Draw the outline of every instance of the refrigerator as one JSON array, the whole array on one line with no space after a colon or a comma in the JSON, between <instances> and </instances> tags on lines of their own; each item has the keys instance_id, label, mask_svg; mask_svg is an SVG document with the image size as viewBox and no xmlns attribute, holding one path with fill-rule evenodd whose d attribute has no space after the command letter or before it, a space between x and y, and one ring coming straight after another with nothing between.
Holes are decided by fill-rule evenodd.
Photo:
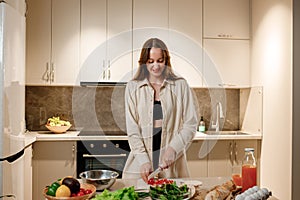
<instances>
[{"instance_id":1,"label":"refrigerator","mask_svg":"<svg viewBox=\"0 0 300 200\"><path fill-rule=\"evenodd\" d=\"M31 167L24 159L24 151L27 148L23 138L26 130L25 125L25 16L22 16L19 11L2 1L0 1L0 199L28 199L26 193L30 193L26 184L26 177L31 175L25 172Z\"/></svg>"}]
</instances>

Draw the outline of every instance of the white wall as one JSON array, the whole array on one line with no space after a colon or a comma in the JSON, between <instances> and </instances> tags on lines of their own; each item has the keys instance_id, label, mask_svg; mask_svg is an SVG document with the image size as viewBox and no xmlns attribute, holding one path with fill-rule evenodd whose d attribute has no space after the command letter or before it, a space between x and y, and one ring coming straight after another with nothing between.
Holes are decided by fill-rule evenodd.
<instances>
[{"instance_id":1,"label":"white wall","mask_svg":"<svg viewBox=\"0 0 300 200\"><path fill-rule=\"evenodd\" d=\"M252 16L253 41L252 48L252 64L251 80L253 85L262 85L264 93L263 100L263 134L261 158L261 186L266 187L271 190L276 197L280 199L291 199L291 177L292 155L292 62L292 0L252 0L252 7L253 11Z\"/></svg>"},{"instance_id":2,"label":"white wall","mask_svg":"<svg viewBox=\"0 0 300 200\"><path fill-rule=\"evenodd\" d=\"M300 75L299 77L300 71L300 67L299 69L300 61L300 8L300 4L299 0L294 0L293 3L293 144L293 148L292 179L292 200L299 200L300 198L299 188L300 182L300 170L299 172L300 166L300 133L299 135L300 125L299 121L300 117Z\"/></svg>"}]
</instances>

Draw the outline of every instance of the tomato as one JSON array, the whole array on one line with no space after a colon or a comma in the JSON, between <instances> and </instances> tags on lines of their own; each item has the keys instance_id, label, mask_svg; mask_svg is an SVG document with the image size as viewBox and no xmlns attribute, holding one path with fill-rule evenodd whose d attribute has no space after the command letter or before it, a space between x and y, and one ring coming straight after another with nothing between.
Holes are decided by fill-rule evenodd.
<instances>
[{"instance_id":1,"label":"tomato","mask_svg":"<svg viewBox=\"0 0 300 200\"><path fill-rule=\"evenodd\" d=\"M86 194L82 191L79 191L77 194L77 196L82 196Z\"/></svg>"},{"instance_id":2,"label":"tomato","mask_svg":"<svg viewBox=\"0 0 300 200\"><path fill-rule=\"evenodd\" d=\"M92 192L92 190L88 189L86 189L85 192L85 194L91 194Z\"/></svg>"},{"instance_id":3,"label":"tomato","mask_svg":"<svg viewBox=\"0 0 300 200\"><path fill-rule=\"evenodd\" d=\"M174 182L173 180L165 179L167 178L161 179L156 179L152 178L148 180L148 184L151 185L159 185L166 184L170 184Z\"/></svg>"}]
</instances>

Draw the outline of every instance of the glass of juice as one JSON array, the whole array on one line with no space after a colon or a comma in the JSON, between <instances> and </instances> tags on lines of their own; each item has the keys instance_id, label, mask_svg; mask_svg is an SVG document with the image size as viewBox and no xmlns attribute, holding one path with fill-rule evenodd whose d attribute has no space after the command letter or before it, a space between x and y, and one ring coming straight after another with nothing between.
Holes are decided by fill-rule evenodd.
<instances>
[{"instance_id":1,"label":"glass of juice","mask_svg":"<svg viewBox=\"0 0 300 200\"><path fill-rule=\"evenodd\" d=\"M241 165L236 165L238 166L233 166L232 169L232 179L235 184L238 188L242 187L242 182L241 169Z\"/></svg>"},{"instance_id":2,"label":"glass of juice","mask_svg":"<svg viewBox=\"0 0 300 200\"><path fill-rule=\"evenodd\" d=\"M232 179L236 186L237 187L239 188L242 187L242 178L240 174L232 174Z\"/></svg>"}]
</instances>

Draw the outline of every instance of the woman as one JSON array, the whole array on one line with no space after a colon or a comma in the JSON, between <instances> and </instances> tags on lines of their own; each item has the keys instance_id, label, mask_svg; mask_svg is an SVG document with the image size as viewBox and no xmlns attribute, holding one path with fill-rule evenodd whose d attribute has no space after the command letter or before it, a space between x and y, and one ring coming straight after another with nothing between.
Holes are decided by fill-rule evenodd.
<instances>
[{"instance_id":1,"label":"woman","mask_svg":"<svg viewBox=\"0 0 300 200\"><path fill-rule=\"evenodd\" d=\"M153 38L146 41L141 51L138 70L132 81L128 82L125 93L126 122L128 139L131 150L123 172L123 178L142 178L146 183L150 173L159 166L164 169L159 175L159 177L173 178L189 176L186 160L185 152L193 138L198 124L195 106L193 100L192 93L185 79L178 77L173 73L168 50L164 42L156 38Z\"/></svg>"}]
</instances>

